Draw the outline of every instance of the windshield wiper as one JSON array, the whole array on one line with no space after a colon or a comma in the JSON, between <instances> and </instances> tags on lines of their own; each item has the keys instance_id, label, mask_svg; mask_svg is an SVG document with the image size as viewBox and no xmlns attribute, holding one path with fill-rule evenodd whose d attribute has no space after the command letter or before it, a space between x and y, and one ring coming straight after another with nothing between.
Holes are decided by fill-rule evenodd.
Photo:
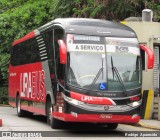
<instances>
[{"instance_id":1,"label":"windshield wiper","mask_svg":"<svg viewBox=\"0 0 160 140\"><path fill-rule=\"evenodd\" d=\"M113 62L112 56L111 55L111 59L112 73L114 78L114 73L115 73L117 77L119 82L120 82L121 85L125 96L127 96L126 90L124 84L120 75L116 67L114 67Z\"/></svg>"},{"instance_id":2,"label":"windshield wiper","mask_svg":"<svg viewBox=\"0 0 160 140\"><path fill-rule=\"evenodd\" d=\"M104 68L102 68L104 67L100 68L97 74L96 75L96 76L93 81L89 89L90 91L93 87L93 86L99 77L101 73L102 73Z\"/></svg>"},{"instance_id":3,"label":"windshield wiper","mask_svg":"<svg viewBox=\"0 0 160 140\"><path fill-rule=\"evenodd\" d=\"M104 67L103 69L104 66L103 65L103 60L105 57L106 56L102 55L102 66L99 70L92 82L91 86L90 86L89 90L92 90L93 87L100 75L102 72L102 80L104 75L103 72Z\"/></svg>"}]
</instances>

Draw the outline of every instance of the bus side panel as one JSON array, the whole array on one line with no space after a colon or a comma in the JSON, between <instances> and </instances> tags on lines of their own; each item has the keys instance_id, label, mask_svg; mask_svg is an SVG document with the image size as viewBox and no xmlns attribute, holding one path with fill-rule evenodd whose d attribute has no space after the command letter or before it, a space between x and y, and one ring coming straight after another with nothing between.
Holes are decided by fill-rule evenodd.
<instances>
[{"instance_id":1,"label":"bus side panel","mask_svg":"<svg viewBox=\"0 0 160 140\"><path fill-rule=\"evenodd\" d=\"M19 79L18 81L17 74L17 73L11 65L9 65L9 69L8 84L8 91L9 103L11 106L16 107L16 93L19 92L18 89L18 87L15 86L18 85ZM15 89L17 88L17 90Z\"/></svg>"},{"instance_id":2,"label":"bus side panel","mask_svg":"<svg viewBox=\"0 0 160 140\"><path fill-rule=\"evenodd\" d=\"M42 68L42 63L40 62L37 63L29 64L18 66L12 67L14 66L10 66L9 71L10 72L9 77L9 89L10 105L11 105L15 107L16 96L18 92L19 93L21 101L21 109L32 112L42 114L44 114L45 110L45 105L46 91L44 82L45 78L45 72ZM13 102L10 102L14 100L14 104Z\"/></svg>"}]
</instances>

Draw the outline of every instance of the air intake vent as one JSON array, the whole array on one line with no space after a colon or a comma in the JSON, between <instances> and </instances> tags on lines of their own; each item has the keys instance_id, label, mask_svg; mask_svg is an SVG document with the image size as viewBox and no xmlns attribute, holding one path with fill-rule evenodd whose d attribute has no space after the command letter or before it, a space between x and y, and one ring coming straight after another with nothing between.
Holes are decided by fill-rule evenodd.
<instances>
[{"instance_id":1,"label":"air intake vent","mask_svg":"<svg viewBox=\"0 0 160 140\"><path fill-rule=\"evenodd\" d=\"M144 9L142 12L142 21L148 22L152 22L153 15L153 11L149 9Z\"/></svg>"}]
</instances>

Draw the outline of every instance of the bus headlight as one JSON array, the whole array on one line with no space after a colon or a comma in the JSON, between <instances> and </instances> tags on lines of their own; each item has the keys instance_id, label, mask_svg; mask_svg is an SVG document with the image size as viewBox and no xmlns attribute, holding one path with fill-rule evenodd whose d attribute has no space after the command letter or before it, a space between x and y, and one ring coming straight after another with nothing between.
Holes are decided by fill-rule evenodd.
<instances>
[{"instance_id":1,"label":"bus headlight","mask_svg":"<svg viewBox=\"0 0 160 140\"><path fill-rule=\"evenodd\" d=\"M79 101L75 99L69 97L63 94L63 96L64 100L65 100L70 103L76 105L81 105L85 103L80 101Z\"/></svg>"},{"instance_id":2,"label":"bus headlight","mask_svg":"<svg viewBox=\"0 0 160 140\"><path fill-rule=\"evenodd\" d=\"M132 107L136 107L141 105L141 99L140 101L136 101L129 104L128 105Z\"/></svg>"}]
</instances>

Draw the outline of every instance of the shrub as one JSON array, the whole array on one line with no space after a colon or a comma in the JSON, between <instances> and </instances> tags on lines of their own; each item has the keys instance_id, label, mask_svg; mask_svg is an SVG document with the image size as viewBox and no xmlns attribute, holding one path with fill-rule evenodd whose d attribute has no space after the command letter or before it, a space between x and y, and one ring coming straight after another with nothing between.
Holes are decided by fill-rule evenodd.
<instances>
[{"instance_id":1,"label":"shrub","mask_svg":"<svg viewBox=\"0 0 160 140\"><path fill-rule=\"evenodd\" d=\"M6 87L0 87L0 104L8 104L8 88Z\"/></svg>"}]
</instances>

